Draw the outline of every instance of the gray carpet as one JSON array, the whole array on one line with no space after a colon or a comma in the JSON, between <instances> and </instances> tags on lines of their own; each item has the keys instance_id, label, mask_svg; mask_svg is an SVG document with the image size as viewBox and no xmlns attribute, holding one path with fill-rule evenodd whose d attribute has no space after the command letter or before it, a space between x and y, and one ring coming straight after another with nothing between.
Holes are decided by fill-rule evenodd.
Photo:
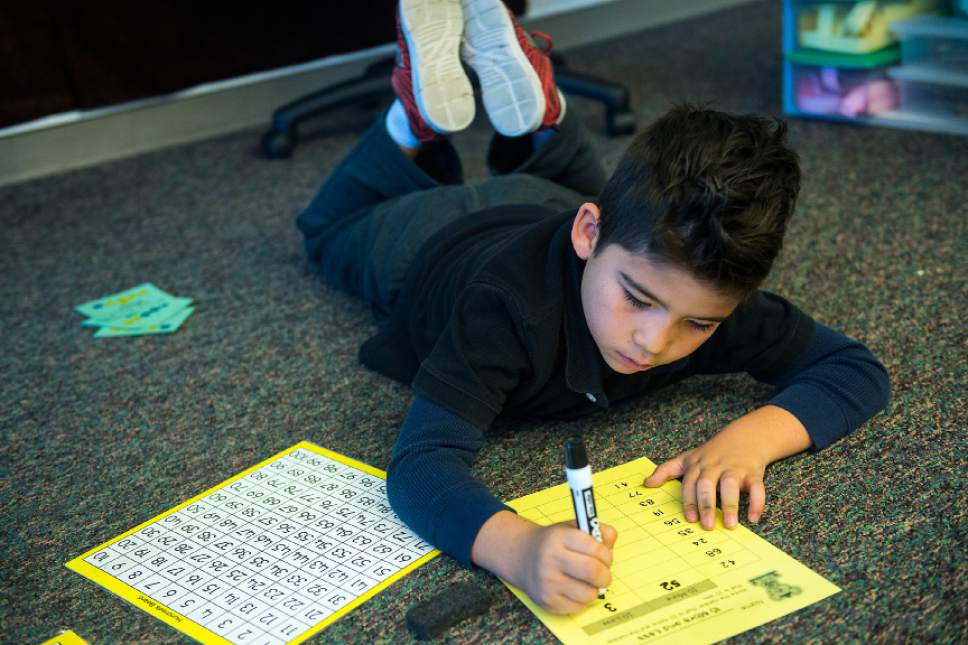
<instances>
[{"instance_id":1,"label":"gray carpet","mask_svg":"<svg viewBox=\"0 0 968 645\"><path fill-rule=\"evenodd\" d=\"M68 627L94 643L186 643L187 638L63 567L67 560L304 438L384 468L412 393L358 365L355 349L373 330L366 307L323 286L305 264L293 219L374 115L346 110L326 116L289 161L267 162L253 157L259 131L241 133L0 189L2 350L2 441L0 471L3 564L0 588L0 642L35 644ZM826 452L789 459L768 469L768 511L754 531L843 588L841 594L730 640L737 643L796 642L964 642L968 637L965 358L966 247L965 216L968 140L950 136L799 120L791 122L791 142L801 155L805 179L798 210L769 288L785 295L823 322L862 340L886 363L895 394L887 410ZM679 100L708 102L722 110L780 112L779 3L762 2L568 52L572 68L628 84L642 125ZM697 445L770 392L744 376L692 380L657 396L581 422L503 428L490 436L475 471L507 500L560 482L560 439L578 428L599 447L597 468L610 467L644 454L657 461ZM488 613L447 633L444 642L549 642L551 634L493 578L438 557L317 636L316 642L394 643L410 641L403 620L407 608L454 581L471 579L501 596ZM196 300L197 311L175 335L95 340L73 306L144 281ZM481 177L489 128L482 118L455 139L470 177ZM629 138L599 138L604 157L612 168ZM578 99L570 101L596 133L602 130L598 107Z\"/></svg>"}]
</instances>

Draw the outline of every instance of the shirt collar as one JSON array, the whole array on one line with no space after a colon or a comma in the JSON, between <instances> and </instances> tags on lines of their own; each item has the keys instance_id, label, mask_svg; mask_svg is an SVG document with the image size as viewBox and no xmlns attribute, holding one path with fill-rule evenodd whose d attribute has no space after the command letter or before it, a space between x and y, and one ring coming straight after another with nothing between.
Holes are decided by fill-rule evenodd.
<instances>
[{"instance_id":1,"label":"shirt collar","mask_svg":"<svg viewBox=\"0 0 968 645\"><path fill-rule=\"evenodd\" d=\"M565 374L567 386L575 392L583 394L602 408L608 408L608 400L604 391L604 379L611 371L604 361L587 325L581 299L581 281L585 262L575 254L572 244L568 243L560 250L563 256L562 263L564 309L563 307L566 359Z\"/></svg>"}]
</instances>

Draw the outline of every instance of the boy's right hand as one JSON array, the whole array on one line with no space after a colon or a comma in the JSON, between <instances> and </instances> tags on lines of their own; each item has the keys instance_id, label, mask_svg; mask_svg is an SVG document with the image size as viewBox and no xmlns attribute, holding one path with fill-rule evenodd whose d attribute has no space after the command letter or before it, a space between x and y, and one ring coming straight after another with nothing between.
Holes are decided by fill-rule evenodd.
<instances>
[{"instance_id":1,"label":"boy's right hand","mask_svg":"<svg viewBox=\"0 0 968 645\"><path fill-rule=\"evenodd\" d=\"M532 600L550 613L563 614L578 612L597 597L598 589L611 584L612 549L617 538L617 531L609 525L601 525L604 544L598 542L588 534L577 529L573 523L566 522L548 526L541 526L507 511L501 511L490 518L482 527L472 547L472 560L477 564L492 571L511 584L525 591Z\"/></svg>"}]
</instances>

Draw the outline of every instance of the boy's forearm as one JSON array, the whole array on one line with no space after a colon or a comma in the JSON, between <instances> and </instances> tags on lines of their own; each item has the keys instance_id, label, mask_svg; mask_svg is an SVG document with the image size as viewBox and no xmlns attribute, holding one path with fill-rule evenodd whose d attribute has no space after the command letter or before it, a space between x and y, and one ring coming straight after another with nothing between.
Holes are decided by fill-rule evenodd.
<instances>
[{"instance_id":1,"label":"boy's forearm","mask_svg":"<svg viewBox=\"0 0 968 645\"><path fill-rule=\"evenodd\" d=\"M814 339L796 364L790 367L787 373L766 380L780 389L767 403L786 410L804 424L811 437L812 447L820 451L835 441L855 430L887 405L890 397L890 379L886 370L869 349L860 342L818 323L815 329Z\"/></svg>"},{"instance_id":2,"label":"boy's forearm","mask_svg":"<svg viewBox=\"0 0 968 645\"><path fill-rule=\"evenodd\" d=\"M758 452L770 463L797 454L809 448L812 444L811 438L803 424L791 413L780 407L772 405L765 405L730 423L717 435L717 439L745 442Z\"/></svg>"},{"instance_id":3,"label":"boy's forearm","mask_svg":"<svg viewBox=\"0 0 968 645\"><path fill-rule=\"evenodd\" d=\"M387 491L391 505L403 521L421 537L455 558L465 566L471 567L471 547L480 527L493 515L507 507L490 492L485 485L472 476L470 469L482 441L483 431L418 394L411 406L394 449L394 454L387 468Z\"/></svg>"}]
</instances>

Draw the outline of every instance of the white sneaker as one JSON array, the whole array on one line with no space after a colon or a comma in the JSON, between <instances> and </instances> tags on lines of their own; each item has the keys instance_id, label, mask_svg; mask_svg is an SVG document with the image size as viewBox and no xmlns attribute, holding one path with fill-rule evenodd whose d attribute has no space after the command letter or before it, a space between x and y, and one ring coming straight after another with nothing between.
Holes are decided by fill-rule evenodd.
<instances>
[{"instance_id":1,"label":"white sneaker","mask_svg":"<svg viewBox=\"0 0 968 645\"><path fill-rule=\"evenodd\" d=\"M464 28L461 49L461 57L477 74L486 111L495 129L505 136L519 136L558 123L563 106L558 91L554 83L552 67L547 51L550 47L550 37L543 36L547 41L547 50L539 49L534 42L521 28L501 0L461 0L464 17Z\"/></svg>"},{"instance_id":2,"label":"white sneaker","mask_svg":"<svg viewBox=\"0 0 968 645\"><path fill-rule=\"evenodd\" d=\"M413 99L423 120L436 132L446 134L464 129L473 121L475 110L473 88L460 61L460 47L464 24L463 13L459 0L400 0L398 18L398 41L403 40L400 46L404 68L409 66L410 79L394 78L394 88L399 96L406 93L401 86L410 80ZM406 97L400 96L401 100L407 103Z\"/></svg>"}]
</instances>

